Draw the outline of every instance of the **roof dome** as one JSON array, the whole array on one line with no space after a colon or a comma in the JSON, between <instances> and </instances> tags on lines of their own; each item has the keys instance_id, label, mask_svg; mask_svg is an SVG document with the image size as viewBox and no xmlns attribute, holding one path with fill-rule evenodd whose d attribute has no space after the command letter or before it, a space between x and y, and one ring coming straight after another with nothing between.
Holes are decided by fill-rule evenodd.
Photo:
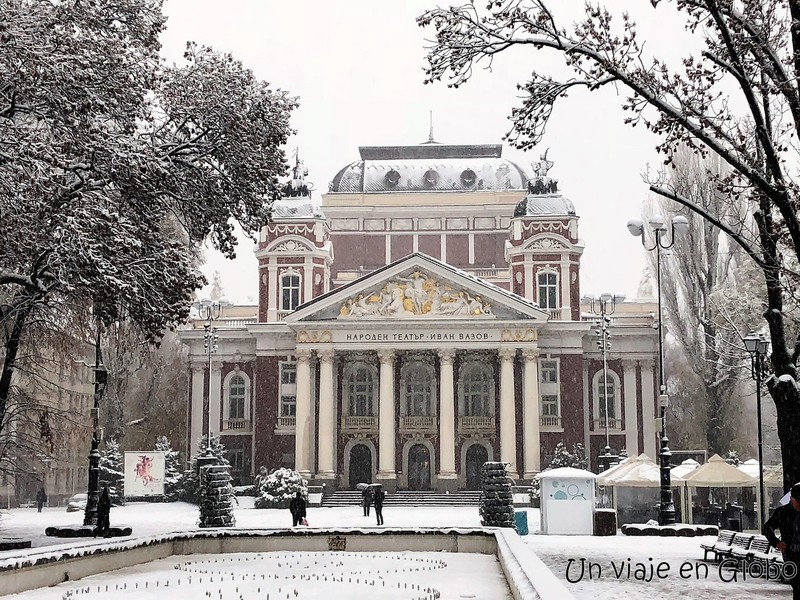
<instances>
[{"instance_id":1,"label":"roof dome","mask_svg":"<svg viewBox=\"0 0 800 600\"><path fill-rule=\"evenodd\" d=\"M360 147L361 159L342 168L330 182L329 191L333 193L374 193L525 190L528 182L527 175L518 165L501 157L502 145L446 145L430 143L413 146Z\"/></svg>"}]
</instances>

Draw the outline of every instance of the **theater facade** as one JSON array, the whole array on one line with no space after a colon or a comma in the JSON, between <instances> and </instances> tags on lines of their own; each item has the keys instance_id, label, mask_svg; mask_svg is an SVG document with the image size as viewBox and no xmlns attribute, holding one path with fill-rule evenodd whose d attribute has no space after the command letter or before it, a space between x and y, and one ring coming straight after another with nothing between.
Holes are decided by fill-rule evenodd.
<instances>
[{"instance_id":1,"label":"theater facade","mask_svg":"<svg viewBox=\"0 0 800 600\"><path fill-rule=\"evenodd\" d=\"M209 357L204 349L202 319L180 334L190 354L189 446L193 455L203 433L221 436L237 479L248 481L264 466L269 470L286 465L330 489L353 487L360 482L381 482L390 489L478 489L481 464L489 459L507 462L513 478L524 483L546 466L558 442L584 444L595 467L607 437L613 449L656 456L656 335L653 302L618 301L611 326L613 342L605 378L594 327L596 318L579 294L580 262L584 246L578 235L579 215L548 174L554 164L545 155L532 165L531 176L503 156L501 145L446 145L430 142L419 146L360 147L360 159L342 168L319 199L309 192L302 163L296 164L284 197L273 206L273 221L262 229L257 246L259 293L258 306L224 306L218 327L218 350Z\"/></svg>"}]
</instances>

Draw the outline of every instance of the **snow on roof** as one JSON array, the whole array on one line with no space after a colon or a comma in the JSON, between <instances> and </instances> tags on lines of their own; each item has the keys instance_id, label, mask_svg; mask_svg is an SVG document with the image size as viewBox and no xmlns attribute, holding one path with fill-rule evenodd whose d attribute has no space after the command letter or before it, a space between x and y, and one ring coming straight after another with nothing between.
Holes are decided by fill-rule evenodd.
<instances>
[{"instance_id":1,"label":"snow on roof","mask_svg":"<svg viewBox=\"0 0 800 600\"><path fill-rule=\"evenodd\" d=\"M541 479L554 478L565 478L588 479L594 479L598 476L590 471L569 467L560 467L562 468L549 469L538 474L537 477Z\"/></svg>"}]
</instances>

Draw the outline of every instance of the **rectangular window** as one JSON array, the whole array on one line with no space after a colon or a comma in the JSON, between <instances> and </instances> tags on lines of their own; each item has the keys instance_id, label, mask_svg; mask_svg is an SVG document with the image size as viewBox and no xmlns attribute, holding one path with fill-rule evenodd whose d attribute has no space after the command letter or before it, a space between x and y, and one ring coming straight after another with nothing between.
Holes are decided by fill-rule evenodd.
<instances>
[{"instance_id":1,"label":"rectangular window","mask_svg":"<svg viewBox=\"0 0 800 600\"><path fill-rule=\"evenodd\" d=\"M300 279L299 275L286 275L281 278L281 287L282 299L281 310L294 310L300 303Z\"/></svg>"},{"instance_id":2,"label":"rectangular window","mask_svg":"<svg viewBox=\"0 0 800 600\"><path fill-rule=\"evenodd\" d=\"M541 361L541 383L558 383L558 363L555 361Z\"/></svg>"},{"instance_id":3,"label":"rectangular window","mask_svg":"<svg viewBox=\"0 0 800 600\"><path fill-rule=\"evenodd\" d=\"M542 395L541 400L542 416L550 416L555 417L559 416L558 395Z\"/></svg>"},{"instance_id":4,"label":"rectangular window","mask_svg":"<svg viewBox=\"0 0 800 600\"><path fill-rule=\"evenodd\" d=\"M541 308L552 309L558 308L557 301L557 277L555 273L539 273L537 277L538 291L538 303Z\"/></svg>"},{"instance_id":5,"label":"rectangular window","mask_svg":"<svg viewBox=\"0 0 800 600\"><path fill-rule=\"evenodd\" d=\"M296 396L281 396L281 400L280 415L284 417L296 416Z\"/></svg>"},{"instance_id":6,"label":"rectangular window","mask_svg":"<svg viewBox=\"0 0 800 600\"><path fill-rule=\"evenodd\" d=\"M281 363L281 384L296 384L296 363Z\"/></svg>"},{"instance_id":7,"label":"rectangular window","mask_svg":"<svg viewBox=\"0 0 800 600\"><path fill-rule=\"evenodd\" d=\"M244 469L244 451L241 449L233 449L227 451L227 458L230 465L231 472L242 472Z\"/></svg>"}]
</instances>

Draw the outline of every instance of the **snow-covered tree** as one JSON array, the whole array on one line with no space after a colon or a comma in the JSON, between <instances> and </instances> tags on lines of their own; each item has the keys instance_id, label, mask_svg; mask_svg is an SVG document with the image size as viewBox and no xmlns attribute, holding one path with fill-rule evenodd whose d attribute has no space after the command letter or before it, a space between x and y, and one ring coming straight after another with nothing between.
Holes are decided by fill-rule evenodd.
<instances>
[{"instance_id":1,"label":"snow-covered tree","mask_svg":"<svg viewBox=\"0 0 800 600\"><path fill-rule=\"evenodd\" d=\"M175 501L179 499L179 493L184 475L180 462L180 452L173 449L168 438L164 436L157 439L155 446L155 451L165 452L164 491L164 499L167 501Z\"/></svg>"},{"instance_id":2,"label":"snow-covered tree","mask_svg":"<svg viewBox=\"0 0 800 600\"><path fill-rule=\"evenodd\" d=\"M185 471L178 488L176 492L181 500L195 504L199 503L201 496L201 484L197 464L197 457L205 455L207 450L210 449L212 454L216 457L218 465L224 465L230 468L230 464L225 457L225 449L219 437L212 435L205 435L200 439L198 452L192 459L191 464L189 469Z\"/></svg>"},{"instance_id":3,"label":"snow-covered tree","mask_svg":"<svg viewBox=\"0 0 800 600\"><path fill-rule=\"evenodd\" d=\"M285 468L280 468L260 479L254 504L254 508L287 508L291 500L299 490L307 498L307 480L303 479L297 471Z\"/></svg>"},{"instance_id":4,"label":"snow-covered tree","mask_svg":"<svg viewBox=\"0 0 800 600\"><path fill-rule=\"evenodd\" d=\"M207 239L228 257L235 256L234 221L253 237L268 219L271 201L280 195L279 177L287 170L282 146L290 135L289 116L297 101L259 80L234 57L188 43L183 64L167 67L159 57L159 36L166 22L161 0L130 0L79 2L41 2L37 0L0 0L0 74L0 271L0 434L13 429L10 418L17 393L11 374L39 343L50 343L51 338L38 335L37 328L64 329L69 323L99 321L106 327L124 319L139 328L144 338L155 343L164 331L187 318L194 292L206 282L195 266L198 246Z\"/></svg>"},{"instance_id":5,"label":"snow-covered tree","mask_svg":"<svg viewBox=\"0 0 800 600\"><path fill-rule=\"evenodd\" d=\"M100 453L99 470L99 483L101 492L105 486L108 486L112 504L124 504L125 499L124 494L124 465L123 456L120 450L119 443L113 439L109 439L105 441L104 446Z\"/></svg>"},{"instance_id":6,"label":"snow-covered tree","mask_svg":"<svg viewBox=\"0 0 800 600\"><path fill-rule=\"evenodd\" d=\"M580 469L588 469L588 462L583 445L579 443L574 444L572 452L570 452L564 442L559 441L554 451L553 456L547 468L552 469L566 467L570 467Z\"/></svg>"},{"instance_id":7,"label":"snow-covered tree","mask_svg":"<svg viewBox=\"0 0 800 600\"><path fill-rule=\"evenodd\" d=\"M795 25L800 17L800 0L747 0L719 2L692 0L652 0L641 9L655 11L652 17L665 25L659 31L670 42L677 34L693 38L678 46L682 60L665 60L649 52L660 45L645 44L628 12L614 3L586 3L583 18L563 17L562 3L555 0L494 1L433 9L418 17L419 25L433 28L434 40L427 55L427 83L447 78L456 87L469 81L477 64L492 65L507 51L551 51L562 57L575 76L558 80L531 64L523 66L522 105L511 112L512 130L507 137L518 148L531 148L540 142L555 107L566 94L612 87L627 94L621 101L629 124L645 126L659 138L657 148L670 163L678 150L687 147L699 153L716 155L730 167L730 174L712 180L724 202L721 209L682 194L666 177L655 176L650 191L680 204L722 230L756 264L765 287L763 316L771 343L770 365L774 375L766 381L776 407L785 489L800 479L800 390L798 370L800 339L796 315L800 289L800 185L796 167L800 159L800 36ZM738 220L727 219L743 199L747 202L749 215ZM670 31L668 12L685 20L679 31Z\"/></svg>"},{"instance_id":8,"label":"snow-covered tree","mask_svg":"<svg viewBox=\"0 0 800 600\"><path fill-rule=\"evenodd\" d=\"M228 463L223 463L204 468L201 485L202 491L199 502L199 526L204 528L209 527L229 527L235 525L235 518L233 512L233 503L235 499Z\"/></svg>"},{"instance_id":9,"label":"snow-covered tree","mask_svg":"<svg viewBox=\"0 0 800 600\"><path fill-rule=\"evenodd\" d=\"M725 459L727 463L735 467L737 467L740 463L740 459L738 453L734 450L729 450Z\"/></svg>"}]
</instances>

